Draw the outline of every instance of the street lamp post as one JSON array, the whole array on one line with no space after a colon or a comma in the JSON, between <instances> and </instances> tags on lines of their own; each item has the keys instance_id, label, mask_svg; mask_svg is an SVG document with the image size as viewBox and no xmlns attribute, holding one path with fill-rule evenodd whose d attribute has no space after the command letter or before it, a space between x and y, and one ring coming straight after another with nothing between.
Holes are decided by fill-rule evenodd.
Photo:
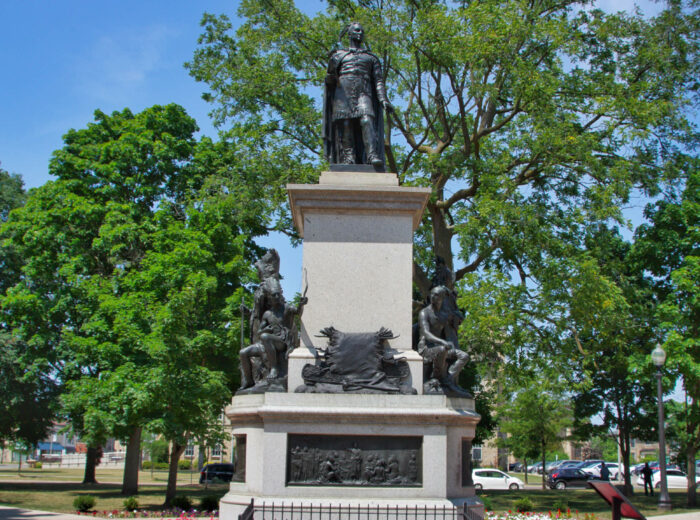
<instances>
[{"instance_id":1,"label":"street lamp post","mask_svg":"<svg viewBox=\"0 0 700 520\"><path fill-rule=\"evenodd\" d=\"M657 379L658 405L658 418L659 426L658 430L659 444L660 492L658 506L659 509L670 510L672 506L667 487L666 464L665 430L664 419L662 380L662 367L666 358L666 353L658 343L651 354L653 362L657 369L656 377Z\"/></svg>"}]
</instances>

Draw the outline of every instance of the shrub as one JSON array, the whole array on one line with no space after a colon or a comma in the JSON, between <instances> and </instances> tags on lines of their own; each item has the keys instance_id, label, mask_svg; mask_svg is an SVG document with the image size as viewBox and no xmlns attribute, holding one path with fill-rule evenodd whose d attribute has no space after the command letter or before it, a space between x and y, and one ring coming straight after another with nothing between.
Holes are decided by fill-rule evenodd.
<instances>
[{"instance_id":1,"label":"shrub","mask_svg":"<svg viewBox=\"0 0 700 520\"><path fill-rule=\"evenodd\" d=\"M151 459L154 461L167 464L169 461L169 443L161 438L157 440L153 441L150 447L150 451Z\"/></svg>"},{"instance_id":2,"label":"shrub","mask_svg":"<svg viewBox=\"0 0 700 520\"><path fill-rule=\"evenodd\" d=\"M172 501L172 506L179 509L186 511L190 510L192 507L192 502L190 498L184 495L177 495Z\"/></svg>"},{"instance_id":3,"label":"shrub","mask_svg":"<svg viewBox=\"0 0 700 520\"><path fill-rule=\"evenodd\" d=\"M34 464L34 468L39 469L43 468L42 467L42 462L38 461Z\"/></svg>"},{"instance_id":4,"label":"shrub","mask_svg":"<svg viewBox=\"0 0 700 520\"><path fill-rule=\"evenodd\" d=\"M514 505L515 509L519 512L529 512L534 510L534 506L532 500L527 497L523 497L515 501Z\"/></svg>"},{"instance_id":5,"label":"shrub","mask_svg":"<svg viewBox=\"0 0 700 520\"><path fill-rule=\"evenodd\" d=\"M178 461L178 468L181 470L191 470L192 468L192 461L191 461L187 459L183 459Z\"/></svg>"},{"instance_id":6,"label":"shrub","mask_svg":"<svg viewBox=\"0 0 700 520\"><path fill-rule=\"evenodd\" d=\"M552 504L552 510L557 511L557 510L561 511L565 511L569 508L567 500L559 499Z\"/></svg>"},{"instance_id":7,"label":"shrub","mask_svg":"<svg viewBox=\"0 0 700 520\"><path fill-rule=\"evenodd\" d=\"M146 470L147 469L167 470L169 466L168 467L168 463L161 462L145 461L142 464L142 469Z\"/></svg>"},{"instance_id":8,"label":"shrub","mask_svg":"<svg viewBox=\"0 0 700 520\"><path fill-rule=\"evenodd\" d=\"M485 510L490 511L494 510L493 509L493 504L491 500L488 496L481 496L480 499L483 502Z\"/></svg>"},{"instance_id":9,"label":"shrub","mask_svg":"<svg viewBox=\"0 0 700 520\"><path fill-rule=\"evenodd\" d=\"M82 512L86 512L92 509L95 505L96 501L95 497L88 495L81 495L74 498L73 505L76 510Z\"/></svg>"},{"instance_id":10,"label":"shrub","mask_svg":"<svg viewBox=\"0 0 700 520\"><path fill-rule=\"evenodd\" d=\"M208 495L201 498L200 504L200 509L203 511L207 511L211 512L219 509L219 497L212 495Z\"/></svg>"},{"instance_id":11,"label":"shrub","mask_svg":"<svg viewBox=\"0 0 700 520\"><path fill-rule=\"evenodd\" d=\"M128 511L133 511L138 510L139 506L138 500L134 497L128 497L128 498L124 500L123 505L124 505L124 509Z\"/></svg>"}]
</instances>

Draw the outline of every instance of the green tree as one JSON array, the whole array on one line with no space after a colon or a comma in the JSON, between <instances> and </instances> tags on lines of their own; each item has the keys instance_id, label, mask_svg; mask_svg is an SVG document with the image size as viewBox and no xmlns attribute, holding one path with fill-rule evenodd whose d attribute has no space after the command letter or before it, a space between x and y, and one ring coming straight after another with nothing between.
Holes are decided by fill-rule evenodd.
<instances>
[{"instance_id":1,"label":"green tree","mask_svg":"<svg viewBox=\"0 0 700 520\"><path fill-rule=\"evenodd\" d=\"M0 406L0 443L11 442L20 442L27 446L33 446L44 438L55 417L57 392L56 385L46 374L25 372L20 362L18 340L9 336L5 331L0 330L0 393L3 397Z\"/></svg>"},{"instance_id":2,"label":"green tree","mask_svg":"<svg viewBox=\"0 0 700 520\"><path fill-rule=\"evenodd\" d=\"M562 385L555 384L556 378L542 378L531 379L531 384L515 394L513 398L502 405L499 410L500 429L508 435L506 443L516 456L524 458L540 456L544 469L546 462L546 452L560 448L562 440L566 437L566 428L572 424L571 405L560 389ZM546 476L543 472L542 489L545 489Z\"/></svg>"},{"instance_id":3,"label":"green tree","mask_svg":"<svg viewBox=\"0 0 700 520\"><path fill-rule=\"evenodd\" d=\"M653 428L655 404L652 372L648 362L649 355L658 337L655 316L655 299L650 285L631 257L632 245L624 240L617 230L602 225L589 229L585 240L589 256L596 266L599 282L610 285L609 298L598 302L598 306L605 309L593 320L580 320L579 335L582 352L570 377L575 389L574 397L577 435L583 437L614 435L625 467L624 477L627 493L632 491L630 466L631 438L648 439ZM588 419L597 415L601 424L593 424Z\"/></svg>"},{"instance_id":4,"label":"green tree","mask_svg":"<svg viewBox=\"0 0 700 520\"><path fill-rule=\"evenodd\" d=\"M328 1L326 10L309 17L291 1L242 0L237 15L243 21L236 30L226 16L204 15L200 44L188 66L191 76L207 85L204 98L212 103L214 118L225 139L241 149L239 167L226 173L230 185L245 183L250 191L263 195L266 225L294 236L283 186L288 182L314 182L326 162L322 155L321 100L329 50L335 45L341 28L350 21L361 21L373 50L383 63L388 93L397 111L386 118L385 146L388 169L396 172L402 185L432 187L426 213L415 236L414 279L417 294L425 300L436 256L454 271L466 317L460 334L464 344L478 361L497 353L509 376L542 355L570 370L591 363L584 338L594 338L598 321L614 335L613 321L625 315L623 294L586 249L587 229L601 223L626 224L621 211L633 193L656 197L662 188L678 182L696 150L697 136L686 109L696 92L698 42L696 13L683 2L673 2L656 17L645 18L639 14L607 14L584 1L542 2L487 0L476 2Z\"/></svg>"},{"instance_id":5,"label":"green tree","mask_svg":"<svg viewBox=\"0 0 700 520\"><path fill-rule=\"evenodd\" d=\"M663 346L669 356L664 369L673 376L680 376L685 393L685 406L676 411L674 432L677 440L684 449L689 479L688 492L688 505L695 506L697 502L695 483L695 461L700 444L700 236L700 176L697 162L687 170L686 179L682 190L667 193L661 200L646 207L646 213L649 223L640 226L636 233L633 254L640 270L644 270L652 284L658 302L657 315L665 339Z\"/></svg>"},{"instance_id":6,"label":"green tree","mask_svg":"<svg viewBox=\"0 0 700 520\"><path fill-rule=\"evenodd\" d=\"M577 245L582 223L611 218L622 220L620 209L634 187L654 193L661 178L673 178L687 124L684 113L687 91L694 83L696 41L687 38L695 28L681 10L668 10L655 19L584 9L586 2L533 2L492 0L479 2L329 1L327 11L311 17L299 11L291 0L276 2L243 0L237 13L244 21L235 33L227 17L205 15L200 45L188 66L193 77L209 86L203 97L214 104L215 121L232 140L247 144L245 167L256 174L235 171L265 192L271 226L292 233L284 189L285 182L314 180L322 165L320 90L325 76L327 56L343 24L353 19L363 23L375 53L382 59L396 114L387 120L386 145L389 169L397 172L402 184L433 187L425 218L417 236L415 280L424 298L427 293L433 256L443 257L458 279L489 265L504 271L517 270L523 278L541 281L540 263L561 253L562 244Z\"/></svg>"},{"instance_id":7,"label":"green tree","mask_svg":"<svg viewBox=\"0 0 700 520\"><path fill-rule=\"evenodd\" d=\"M242 204L240 194L207 185L207 192L200 195L217 147L209 140L195 141L196 123L178 105L154 106L135 115L128 110L107 115L97 110L94 124L66 133L64 148L55 152L49 170L59 179L33 191L25 207L13 213L4 229L5 241L25 260L20 281L8 291L1 304L14 335L26 341L25 364L51 376L63 386L62 404L76 431L95 448L110 434L128 441L123 493L133 493L137 489L139 444L142 429L164 413L161 401L166 394L154 388L153 376L174 377L172 366L165 370L173 344L154 339L154 328L161 317L152 307L166 296L162 289L177 281L182 292L197 290L199 311L210 313L189 324L198 341L188 337L189 361L205 370L218 369L231 360L231 348L223 350L226 310L230 298L240 286L242 239L232 206ZM166 245L180 254L158 271L150 267ZM210 343L202 341L208 328ZM93 468L85 467L88 481ZM200 411L197 407L191 414L196 417ZM208 419L208 410L199 415Z\"/></svg>"}]
</instances>

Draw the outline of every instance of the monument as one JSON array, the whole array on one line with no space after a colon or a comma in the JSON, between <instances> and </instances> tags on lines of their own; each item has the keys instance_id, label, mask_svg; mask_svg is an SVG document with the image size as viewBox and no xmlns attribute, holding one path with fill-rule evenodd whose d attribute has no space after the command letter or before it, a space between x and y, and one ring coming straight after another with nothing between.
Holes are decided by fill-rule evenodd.
<instances>
[{"instance_id":1,"label":"monument","mask_svg":"<svg viewBox=\"0 0 700 520\"><path fill-rule=\"evenodd\" d=\"M363 518L362 508L396 512L461 507L469 505L472 516L483 516L483 505L476 499L471 479L471 444L479 418L471 395L457 385L457 378L468 357L458 346L457 331L461 318L448 272L437 270L429 303L421 312L417 328L412 323L413 236L432 190L399 185L397 174L384 172L383 111L392 109L385 93L379 60L365 46L362 25L353 22L340 35L348 35L349 47L338 44L330 54L324 101L324 135L331 170L322 172L317 185L288 184L287 188L294 224L303 240L303 268L307 285L298 307L286 303L279 288L279 256L272 250L257 264L261 281L251 313L251 339L241 352L242 386L225 411L233 426L237 467L228 493L220 501L220 517L235 520L253 501L255 511L277 511L280 518L301 518L314 507L314 518L344 518L342 511L352 511L351 518Z\"/></svg>"}]
</instances>

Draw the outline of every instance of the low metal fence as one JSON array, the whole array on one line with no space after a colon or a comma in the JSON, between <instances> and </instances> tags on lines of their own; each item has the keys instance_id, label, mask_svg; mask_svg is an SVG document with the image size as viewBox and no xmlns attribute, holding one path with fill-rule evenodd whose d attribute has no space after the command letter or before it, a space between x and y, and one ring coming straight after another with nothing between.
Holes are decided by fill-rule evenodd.
<instances>
[{"instance_id":1,"label":"low metal fence","mask_svg":"<svg viewBox=\"0 0 700 520\"><path fill-rule=\"evenodd\" d=\"M256 503L252 500L245 511L239 516L239 520L483 520L482 514L467 507L430 506L350 505L296 504Z\"/></svg>"}]
</instances>

